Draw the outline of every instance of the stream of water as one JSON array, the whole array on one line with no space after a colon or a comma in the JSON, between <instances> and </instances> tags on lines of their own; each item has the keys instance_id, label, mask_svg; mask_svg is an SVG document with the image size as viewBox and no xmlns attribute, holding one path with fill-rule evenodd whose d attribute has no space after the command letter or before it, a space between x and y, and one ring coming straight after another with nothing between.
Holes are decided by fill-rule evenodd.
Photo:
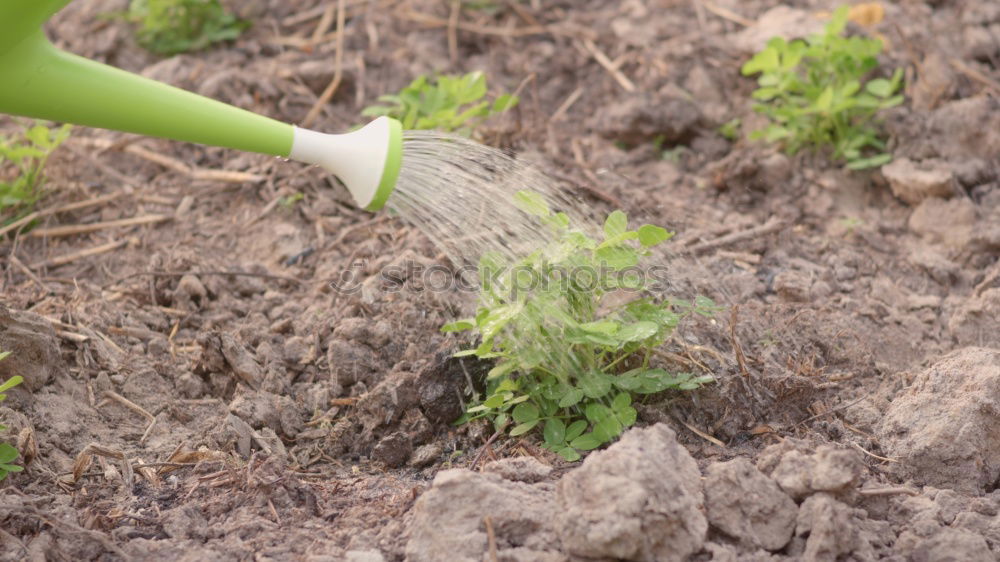
<instances>
[{"instance_id":1,"label":"stream of water","mask_svg":"<svg viewBox=\"0 0 1000 562\"><path fill-rule=\"evenodd\" d=\"M570 218L572 227L591 232L596 226L583 210L585 205L562 191L556 182L533 167L500 150L457 136L431 131L405 131L401 169L395 190L388 203L389 208L422 231L457 264L477 264L480 256L487 252L496 252L513 262L544 245L553 236L549 228L514 205L514 194L521 190L530 190L542 196L553 210L565 212Z\"/></svg>"}]
</instances>

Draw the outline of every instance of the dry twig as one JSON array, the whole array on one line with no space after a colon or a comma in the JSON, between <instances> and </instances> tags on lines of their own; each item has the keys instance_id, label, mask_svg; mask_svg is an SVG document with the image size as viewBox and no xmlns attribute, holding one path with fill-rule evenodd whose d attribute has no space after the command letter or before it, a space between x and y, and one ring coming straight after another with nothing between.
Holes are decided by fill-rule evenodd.
<instances>
[{"instance_id":1,"label":"dry twig","mask_svg":"<svg viewBox=\"0 0 1000 562\"><path fill-rule=\"evenodd\" d=\"M0 236L17 229L30 223L39 218L80 209L92 206L101 205L112 201L123 195L120 191L112 194L98 197L57 207L40 211L33 212L18 220L0 229Z\"/></svg>"},{"instance_id":2,"label":"dry twig","mask_svg":"<svg viewBox=\"0 0 1000 562\"><path fill-rule=\"evenodd\" d=\"M490 562L498 562L498 554L496 536L491 517L486 515L483 519L484 525L486 529L488 541L488 549L490 560Z\"/></svg>"},{"instance_id":3,"label":"dry twig","mask_svg":"<svg viewBox=\"0 0 1000 562\"><path fill-rule=\"evenodd\" d=\"M80 259L91 257L112 251L122 247L127 243L127 240L119 240L80 250L46 260L33 265L35 268L50 267L54 267L71 263Z\"/></svg>"},{"instance_id":4,"label":"dry twig","mask_svg":"<svg viewBox=\"0 0 1000 562\"><path fill-rule=\"evenodd\" d=\"M164 167L189 176L197 180L233 183L260 182L266 180L264 176L246 172L193 168L177 159L149 150L133 144L129 144L120 149L119 144L107 139L83 137L73 137L68 141L103 150L119 149L157 164Z\"/></svg>"},{"instance_id":5,"label":"dry twig","mask_svg":"<svg viewBox=\"0 0 1000 562\"><path fill-rule=\"evenodd\" d=\"M1000 83L974 68L957 58L951 58L949 61L954 68L971 79L985 85L997 95L1000 95Z\"/></svg>"},{"instance_id":6,"label":"dry twig","mask_svg":"<svg viewBox=\"0 0 1000 562\"><path fill-rule=\"evenodd\" d=\"M784 221L778 217L772 217L765 224L742 231L732 233L728 235L717 238L717 239L694 244L682 250L682 253L696 254L734 243L763 236L780 230L785 227Z\"/></svg>"},{"instance_id":7,"label":"dry twig","mask_svg":"<svg viewBox=\"0 0 1000 562\"><path fill-rule=\"evenodd\" d=\"M344 9L345 0L338 0L337 6L336 29L337 36L335 56L335 66L334 77L316 101L301 123L303 127L309 127L319 115L323 108L332 98L339 86L342 79L343 67L344 20L345 18Z\"/></svg>"},{"instance_id":8,"label":"dry twig","mask_svg":"<svg viewBox=\"0 0 1000 562\"><path fill-rule=\"evenodd\" d=\"M752 26L755 22L739 14L724 7L715 5L714 3L706 0L695 0L707 10L720 17L746 27Z\"/></svg>"},{"instance_id":9,"label":"dry twig","mask_svg":"<svg viewBox=\"0 0 1000 562\"><path fill-rule=\"evenodd\" d=\"M171 215L150 214L141 216L102 222L59 226L32 230L26 236L35 238L44 237L53 238L93 232L104 229L142 225L153 224L173 219Z\"/></svg>"},{"instance_id":10,"label":"dry twig","mask_svg":"<svg viewBox=\"0 0 1000 562\"><path fill-rule=\"evenodd\" d=\"M635 91L636 87L634 83L619 70L618 65L612 62L603 51L599 49L592 39L583 39L581 43L587 52L606 70L625 91L631 93Z\"/></svg>"}]
</instances>

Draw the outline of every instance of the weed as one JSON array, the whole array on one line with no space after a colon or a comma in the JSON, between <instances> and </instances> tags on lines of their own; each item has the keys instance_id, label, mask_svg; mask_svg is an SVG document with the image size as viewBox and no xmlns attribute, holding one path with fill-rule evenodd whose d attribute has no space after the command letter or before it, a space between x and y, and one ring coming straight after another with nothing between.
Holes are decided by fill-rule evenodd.
<instances>
[{"instance_id":1,"label":"weed","mask_svg":"<svg viewBox=\"0 0 1000 562\"><path fill-rule=\"evenodd\" d=\"M288 210L293 209L298 202L304 199L304 194L301 192L295 192L293 194L281 197L279 200L279 204L284 208Z\"/></svg>"},{"instance_id":2,"label":"weed","mask_svg":"<svg viewBox=\"0 0 1000 562\"><path fill-rule=\"evenodd\" d=\"M487 85L485 75L478 71L462 76L439 76L432 82L425 76L420 76L397 94L380 96L377 100L389 105L374 105L363 109L362 116L390 116L401 121L404 129L436 129L471 136L473 130L490 116L502 113L516 106L519 100L516 96L505 94L498 95L492 103L483 99L487 93Z\"/></svg>"},{"instance_id":3,"label":"weed","mask_svg":"<svg viewBox=\"0 0 1000 562\"><path fill-rule=\"evenodd\" d=\"M734 118L720 126L718 129L718 133L729 141L734 141L738 139L742 122L740 118Z\"/></svg>"},{"instance_id":4,"label":"weed","mask_svg":"<svg viewBox=\"0 0 1000 562\"><path fill-rule=\"evenodd\" d=\"M671 148L664 148L665 143L665 139L663 135L659 135L652 140L654 147L662 159L675 164L680 163L683 156L691 151L686 145L676 145ZM623 143L619 148L624 150L628 150L628 146Z\"/></svg>"},{"instance_id":5,"label":"weed","mask_svg":"<svg viewBox=\"0 0 1000 562\"><path fill-rule=\"evenodd\" d=\"M19 472L23 470L23 467L12 464L20 454L15 447L5 442L0 442L0 481L6 478L7 474L11 472ZM0 403L6 399L4 392L21 383L24 379L20 376L15 376L0 384ZM11 354L9 352L0 352L0 360L2 360ZM6 426L0 424L0 432L7 430Z\"/></svg>"},{"instance_id":6,"label":"weed","mask_svg":"<svg viewBox=\"0 0 1000 562\"><path fill-rule=\"evenodd\" d=\"M203 49L216 42L236 39L251 23L238 19L227 11L218 0L132 0L124 17L137 25L136 37L141 46L152 52L162 55L170 55Z\"/></svg>"},{"instance_id":7,"label":"weed","mask_svg":"<svg viewBox=\"0 0 1000 562\"><path fill-rule=\"evenodd\" d=\"M891 155L885 152L886 146L873 122L876 112L901 104L904 98L896 93L902 84L902 69L897 69L889 79L879 78L864 81L865 76L878 66L877 58L883 47L879 39L842 36L848 20L849 7L841 6L834 14L823 33L813 34L805 40L788 41L776 37L741 68L744 75L760 74L753 98L762 102L754 106L754 110L765 115L771 120L770 126L751 134L751 138L762 138L767 141L781 143L791 155L806 146L815 148L832 147L832 158L845 161L848 169L861 169L879 166L891 161Z\"/></svg>"},{"instance_id":8,"label":"weed","mask_svg":"<svg viewBox=\"0 0 1000 562\"><path fill-rule=\"evenodd\" d=\"M65 125L57 129L51 129L43 125L36 125L29 128L19 135L9 138L0 137L0 220L8 215L26 212L41 197L41 188L44 182L44 168L50 153L67 138L69 133L69 126Z\"/></svg>"},{"instance_id":9,"label":"weed","mask_svg":"<svg viewBox=\"0 0 1000 562\"><path fill-rule=\"evenodd\" d=\"M685 314L711 315L716 308L708 298L697 298L694 303L677 300L658 301L646 293L653 285L638 268L641 259L649 254L648 249L669 239L673 235L659 226L647 225L628 231L626 214L616 210L605 221L603 240L597 241L577 230L571 230L566 214L552 212L539 195L523 190L514 198L520 208L552 227L556 241L512 265L493 253L484 255L480 261L481 293L477 316L445 325L442 331L472 331L482 339L478 347L456 353L498 360L488 375L485 396L475 400L459 423L488 417L499 432L511 426L509 435L518 436L540 427L545 447L572 461L580 458L580 452L594 449L614 439L637 419L633 398L670 389L695 389L713 378L673 373L649 365L652 351L667 340ZM638 298L602 312L602 296L631 290Z\"/></svg>"}]
</instances>

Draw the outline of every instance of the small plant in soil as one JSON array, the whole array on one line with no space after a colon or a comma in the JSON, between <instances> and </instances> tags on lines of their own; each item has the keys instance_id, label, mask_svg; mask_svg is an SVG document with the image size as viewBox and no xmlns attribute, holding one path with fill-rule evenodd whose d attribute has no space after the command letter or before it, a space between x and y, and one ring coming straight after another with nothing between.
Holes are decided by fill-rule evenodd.
<instances>
[{"instance_id":1,"label":"small plant in soil","mask_svg":"<svg viewBox=\"0 0 1000 562\"><path fill-rule=\"evenodd\" d=\"M651 364L652 352L668 339L684 316L691 314L710 315L717 309L710 299L700 297L693 302L655 299L649 291L654 285L638 267L652 248L673 236L663 228L648 224L629 231L626 214L615 210L606 219L602 240L596 240L577 230L571 229L566 214L552 212L543 199L533 192L520 191L515 198L519 207L547 224L554 234L551 244L512 264L492 252L483 256L479 265L480 301L476 317L444 325L443 332L471 331L481 339L479 346L455 354L497 360L487 376L485 395L477 396L458 423L484 418L491 420L496 430L518 436L540 428L545 447L572 461L580 458L580 453L608 443L636 421L635 398L671 389L690 390L714 380L710 377L668 372ZM634 296L629 302L615 306L602 300L611 294Z\"/></svg>"},{"instance_id":2,"label":"small plant in soil","mask_svg":"<svg viewBox=\"0 0 1000 562\"><path fill-rule=\"evenodd\" d=\"M20 454L15 447L5 442L0 442L0 482L11 472L19 472L23 470L23 467L12 464ZM24 379L19 376L15 376L0 384L0 403L6 399L4 392L21 383ZM0 360L2 360L11 354L9 352L0 352ZM0 432L7 430L6 426L0 424Z\"/></svg>"},{"instance_id":3,"label":"small plant in soil","mask_svg":"<svg viewBox=\"0 0 1000 562\"><path fill-rule=\"evenodd\" d=\"M750 138L779 143L792 155L804 147L819 149L831 147L833 159L845 161L848 169L861 169L879 166L892 161L873 119L878 111L901 104L904 98L898 94L902 81L902 69L897 69L890 78L865 79L878 65L877 58L883 47L881 40L863 37L845 37L843 33L848 21L849 8L843 5L834 14L823 33L813 34L805 40L788 41L776 37L741 68L744 75L758 75L758 88L751 96L761 102L754 106L754 110L765 115L772 121L766 128L752 133Z\"/></svg>"},{"instance_id":4,"label":"small plant in soil","mask_svg":"<svg viewBox=\"0 0 1000 562\"><path fill-rule=\"evenodd\" d=\"M417 78L397 94L379 96L378 101L383 104L366 107L361 114L367 116L387 116L400 120L404 129L435 129L470 136L476 127L491 116L502 113L516 106L519 100L517 96L506 94L499 95L491 102L485 99L488 90L485 76L480 70L461 76L442 75L432 80L423 75Z\"/></svg>"},{"instance_id":5,"label":"small plant in soil","mask_svg":"<svg viewBox=\"0 0 1000 562\"><path fill-rule=\"evenodd\" d=\"M36 125L13 137L0 137L0 221L6 222L29 210L41 196L44 179L44 169L49 156L69 135L69 125L54 129L41 125Z\"/></svg>"},{"instance_id":6,"label":"small plant in soil","mask_svg":"<svg viewBox=\"0 0 1000 562\"><path fill-rule=\"evenodd\" d=\"M251 23L239 19L227 11L219 0L132 0L125 15L126 19L136 24L136 38L140 45L155 54L170 55L203 49L217 42L236 39Z\"/></svg>"}]
</instances>

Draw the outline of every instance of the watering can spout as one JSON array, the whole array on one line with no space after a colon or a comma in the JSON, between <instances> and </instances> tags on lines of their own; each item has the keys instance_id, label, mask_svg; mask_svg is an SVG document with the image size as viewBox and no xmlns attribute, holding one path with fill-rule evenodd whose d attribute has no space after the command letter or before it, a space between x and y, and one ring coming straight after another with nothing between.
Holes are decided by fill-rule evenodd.
<instances>
[{"instance_id":1,"label":"watering can spout","mask_svg":"<svg viewBox=\"0 0 1000 562\"><path fill-rule=\"evenodd\" d=\"M322 166L342 180L360 206L370 210L381 208L394 186L400 165L402 136L399 122L382 117L362 129L342 135L326 135L300 128L211 99L62 51L49 42L41 30L42 23L70 0L1 0L0 5L0 74L4 84L0 91L0 112L41 119L115 130L290 158Z\"/></svg>"}]
</instances>

